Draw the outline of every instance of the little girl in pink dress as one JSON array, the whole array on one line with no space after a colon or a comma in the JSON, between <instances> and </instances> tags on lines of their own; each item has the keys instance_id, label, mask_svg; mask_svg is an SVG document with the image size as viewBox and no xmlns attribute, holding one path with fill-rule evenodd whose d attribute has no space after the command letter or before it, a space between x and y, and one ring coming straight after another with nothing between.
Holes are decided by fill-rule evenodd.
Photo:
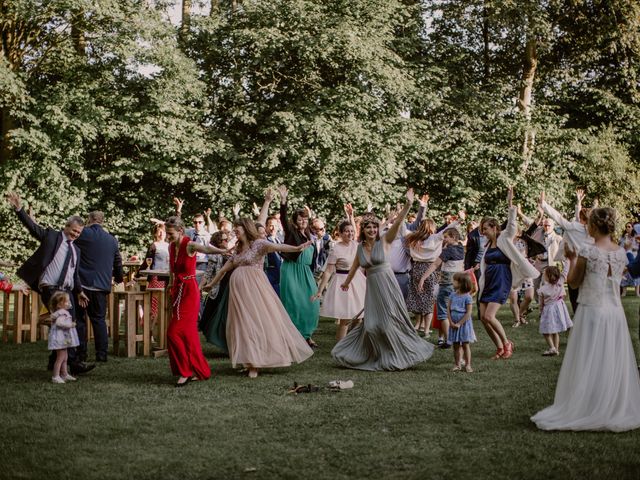
<instances>
[{"instance_id":1,"label":"little girl in pink dress","mask_svg":"<svg viewBox=\"0 0 640 480\"><path fill-rule=\"evenodd\" d=\"M544 271L544 282L538 291L541 312L539 332L543 335L549 346L548 350L541 355L546 356L552 356L559 355L559 333L566 331L573 326L569 313L564 300L565 294L564 284L567 278L568 268L564 268L562 274L556 266L549 266Z\"/></svg>"}]
</instances>

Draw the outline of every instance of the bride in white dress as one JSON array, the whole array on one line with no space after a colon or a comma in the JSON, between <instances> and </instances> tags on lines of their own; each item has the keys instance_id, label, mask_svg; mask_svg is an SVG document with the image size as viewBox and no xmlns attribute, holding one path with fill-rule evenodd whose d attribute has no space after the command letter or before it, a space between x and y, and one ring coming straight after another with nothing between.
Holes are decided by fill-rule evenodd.
<instances>
[{"instance_id":1,"label":"bride in white dress","mask_svg":"<svg viewBox=\"0 0 640 480\"><path fill-rule=\"evenodd\" d=\"M595 240L595 244L582 248L576 258L576 252L567 252L571 263L568 281L573 288L580 287L579 304L558 380L553 404L531 417L539 429L547 430L606 430L618 432L640 428L640 379L627 323L619 294L619 284L627 262L624 250L611 240L611 235L615 230L615 213L610 207L592 210L589 220L589 233Z\"/></svg>"}]
</instances>

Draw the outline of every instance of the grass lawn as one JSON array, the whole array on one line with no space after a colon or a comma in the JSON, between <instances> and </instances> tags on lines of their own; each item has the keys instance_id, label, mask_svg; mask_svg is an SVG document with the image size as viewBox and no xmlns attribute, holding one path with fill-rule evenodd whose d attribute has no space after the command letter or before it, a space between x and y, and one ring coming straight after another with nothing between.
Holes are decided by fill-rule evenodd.
<instances>
[{"instance_id":1,"label":"grass lawn","mask_svg":"<svg viewBox=\"0 0 640 480\"><path fill-rule=\"evenodd\" d=\"M510 361L489 361L493 348L479 321L474 323L479 342L472 347L474 374L452 373L452 350L437 350L432 359L409 371L390 373L368 373L334 367L330 355L335 328L331 321L322 319L316 339L322 348L307 362L290 368L263 372L254 381L238 373L207 344L204 349L215 372L213 380L174 389L167 359L127 359L113 357L74 384L53 385L46 369L46 343L17 345L0 343L0 425L0 478L23 479L271 479L435 478L454 479L529 479L640 478L640 430L626 433L550 433L537 430L528 417L552 402L562 357L548 358L539 355L547 347L535 324L512 330L510 312L505 306L499 315L517 348ZM285 393L294 381L324 386L332 379L353 379L354 389L331 394L325 387L319 393L292 395ZM623 298L635 347L638 352L638 298Z\"/></svg>"}]
</instances>

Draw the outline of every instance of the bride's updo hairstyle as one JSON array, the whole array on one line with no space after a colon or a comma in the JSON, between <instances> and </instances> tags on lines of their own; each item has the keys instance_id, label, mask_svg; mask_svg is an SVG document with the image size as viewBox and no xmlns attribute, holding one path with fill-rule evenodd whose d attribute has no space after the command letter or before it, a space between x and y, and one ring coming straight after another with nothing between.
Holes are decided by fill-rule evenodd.
<instances>
[{"instance_id":1,"label":"bride's updo hairstyle","mask_svg":"<svg viewBox=\"0 0 640 480\"><path fill-rule=\"evenodd\" d=\"M606 207L604 208L595 208L590 212L588 225L590 233L599 233L602 235L612 235L615 233L616 223L616 213L614 209Z\"/></svg>"}]
</instances>

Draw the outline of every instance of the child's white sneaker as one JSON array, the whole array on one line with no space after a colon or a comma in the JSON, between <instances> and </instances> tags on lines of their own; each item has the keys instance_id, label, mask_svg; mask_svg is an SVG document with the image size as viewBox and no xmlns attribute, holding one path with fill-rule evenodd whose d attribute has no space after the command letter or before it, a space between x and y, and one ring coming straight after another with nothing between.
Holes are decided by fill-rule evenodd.
<instances>
[{"instance_id":1,"label":"child's white sneaker","mask_svg":"<svg viewBox=\"0 0 640 480\"><path fill-rule=\"evenodd\" d=\"M65 382L68 381L76 381L77 379L77 378L72 376L68 374L66 376L62 377Z\"/></svg>"},{"instance_id":2,"label":"child's white sneaker","mask_svg":"<svg viewBox=\"0 0 640 480\"><path fill-rule=\"evenodd\" d=\"M65 382L65 380L59 376L54 376L53 378L52 376L51 382L57 384L64 384Z\"/></svg>"}]
</instances>

